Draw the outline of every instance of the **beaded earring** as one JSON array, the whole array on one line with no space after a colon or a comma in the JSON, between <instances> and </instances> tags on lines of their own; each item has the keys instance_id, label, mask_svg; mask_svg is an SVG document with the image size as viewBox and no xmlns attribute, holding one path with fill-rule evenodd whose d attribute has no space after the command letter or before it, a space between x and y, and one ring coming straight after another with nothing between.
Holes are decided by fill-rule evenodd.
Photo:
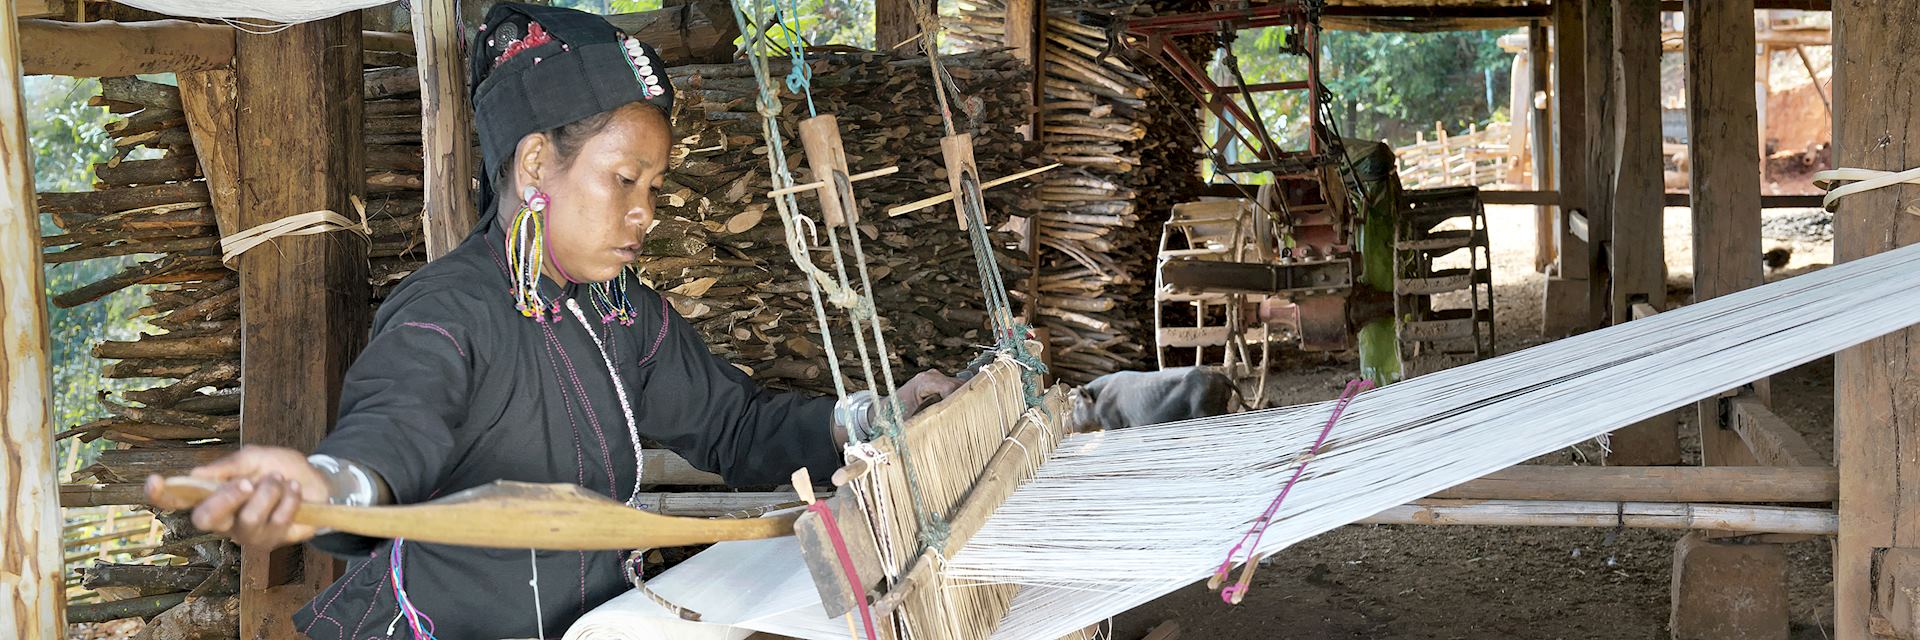
<instances>
[{"instance_id":1,"label":"beaded earring","mask_svg":"<svg viewBox=\"0 0 1920 640\"><path fill-rule=\"evenodd\" d=\"M505 246L505 256L513 289L516 309L523 315L542 323L547 322L549 315L558 319L558 304L550 305L542 298L539 289L546 249L544 234L544 212L550 202L550 196L529 185L522 192L522 205L509 226Z\"/></svg>"}]
</instances>

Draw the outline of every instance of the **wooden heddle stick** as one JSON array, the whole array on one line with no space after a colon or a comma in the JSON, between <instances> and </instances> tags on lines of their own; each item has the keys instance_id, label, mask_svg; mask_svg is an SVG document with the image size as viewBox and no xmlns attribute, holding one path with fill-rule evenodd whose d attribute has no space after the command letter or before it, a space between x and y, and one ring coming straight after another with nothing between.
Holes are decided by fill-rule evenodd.
<instances>
[{"instance_id":1,"label":"wooden heddle stick","mask_svg":"<svg viewBox=\"0 0 1920 640\"><path fill-rule=\"evenodd\" d=\"M956 201L955 195L961 191L966 177L972 177L977 183L978 175L974 160L973 147L971 134L958 134L942 138L941 145L948 174L950 192L891 208L887 211L890 217L895 217L951 201ZM1034 176L1061 167L1062 163L1055 163L984 182L978 182L978 188L981 192L1019 180ZM968 229L963 205L956 204L960 230Z\"/></svg>"},{"instance_id":2,"label":"wooden heddle stick","mask_svg":"<svg viewBox=\"0 0 1920 640\"><path fill-rule=\"evenodd\" d=\"M616 550L688 546L728 541L764 539L792 535L796 514L761 518L697 518L666 516L634 508L571 484L498 481L427 502L411 505L354 507L311 502L302 503L293 516L296 523L378 538L402 538L422 542L493 548L558 550ZM179 476L165 479L161 492L173 503L196 505L219 489L219 482Z\"/></svg>"}]
</instances>

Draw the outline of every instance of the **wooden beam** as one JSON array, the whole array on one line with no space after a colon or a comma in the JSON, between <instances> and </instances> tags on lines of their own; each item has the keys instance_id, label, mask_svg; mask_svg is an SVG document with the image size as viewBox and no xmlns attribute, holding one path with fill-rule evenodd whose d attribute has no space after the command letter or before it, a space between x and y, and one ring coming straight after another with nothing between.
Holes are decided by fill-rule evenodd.
<instances>
[{"instance_id":1,"label":"wooden beam","mask_svg":"<svg viewBox=\"0 0 1920 640\"><path fill-rule=\"evenodd\" d=\"M1732 505L1650 503L1646 502L1442 500L1421 500L1387 510L1359 521L1360 524L1466 525L1481 526L1629 527L1636 528L1719 530L1746 533L1776 533L1818 535L1832 535L1837 527L1835 512L1831 509Z\"/></svg>"},{"instance_id":2,"label":"wooden beam","mask_svg":"<svg viewBox=\"0 0 1920 640\"><path fill-rule=\"evenodd\" d=\"M325 20L287 26L276 33L239 38L236 50L237 124L240 176L240 226L247 228L309 211L330 210L353 216L352 200L363 192L361 33L357 12ZM369 323L366 243L355 238L324 234L281 237L269 249L251 251L236 258L241 281L244 389L241 414L242 443L312 450L334 422L343 373L364 342ZM277 551L253 547L242 550L241 637L294 637L290 616L335 577L332 558L296 546Z\"/></svg>"},{"instance_id":3,"label":"wooden beam","mask_svg":"<svg viewBox=\"0 0 1920 640\"><path fill-rule=\"evenodd\" d=\"M919 20L923 4L929 0L875 0L875 50L901 56L919 56L923 50Z\"/></svg>"},{"instance_id":4,"label":"wooden beam","mask_svg":"<svg viewBox=\"0 0 1920 640\"><path fill-rule=\"evenodd\" d=\"M47 20L20 20L19 27L26 75L46 74L88 77L106 77L142 74L217 69L231 66L234 55L236 30L230 27L175 20L121 23L108 21L76 23Z\"/></svg>"},{"instance_id":5,"label":"wooden beam","mask_svg":"<svg viewBox=\"0 0 1920 640\"><path fill-rule=\"evenodd\" d=\"M694 0L689 2L654 11L610 15L606 18L611 24L654 46L668 65L725 63L732 61L735 50L734 41L741 35L738 23L733 16L728 0Z\"/></svg>"},{"instance_id":6,"label":"wooden beam","mask_svg":"<svg viewBox=\"0 0 1920 640\"><path fill-rule=\"evenodd\" d=\"M423 222L427 256L430 261L444 255L468 236L477 221L472 194L473 170L473 135L465 74L466 62L460 47L461 28L456 0L413 0L411 8L422 111L422 157L425 166Z\"/></svg>"},{"instance_id":7,"label":"wooden beam","mask_svg":"<svg viewBox=\"0 0 1920 640\"><path fill-rule=\"evenodd\" d=\"M40 233L24 99L21 87L23 42L19 30L0 28L0 78L8 79L0 89L0 143L6 148L0 155L0 300L9 311L0 315L0 416L0 448L5 454L0 469L0 526L6 527L5 542L0 545L0 613L0 634L17 638L65 638L62 541L53 434L49 347L44 276L40 256ZM0 7L0 25L15 24L13 4Z\"/></svg>"},{"instance_id":8,"label":"wooden beam","mask_svg":"<svg viewBox=\"0 0 1920 640\"><path fill-rule=\"evenodd\" d=\"M1838 472L1830 467L1617 467L1517 465L1433 494L1430 499L1460 499L1622 501L1685 503L1829 503L1838 499Z\"/></svg>"},{"instance_id":9,"label":"wooden beam","mask_svg":"<svg viewBox=\"0 0 1920 640\"><path fill-rule=\"evenodd\" d=\"M1615 14L1613 75L1616 125L1613 140L1606 142L1617 151L1612 185L1611 233L1606 253L1608 280L1608 322L1616 324L1633 320L1636 304L1659 310L1667 307L1663 232L1664 218L1661 198L1664 169L1661 132L1659 14L1657 0L1612 0ZM1682 462L1676 413L1665 413L1612 433L1605 459L1608 465L1674 465Z\"/></svg>"},{"instance_id":10,"label":"wooden beam","mask_svg":"<svg viewBox=\"0 0 1920 640\"><path fill-rule=\"evenodd\" d=\"M1585 255L1573 256L1587 261L1587 314L1580 326L1584 329L1598 328L1611 322L1609 268L1604 249L1612 240L1615 177L1619 168L1618 127L1621 66L1615 62L1617 55L1614 0L1585 0L1586 10L1583 22L1585 29L1585 146L1586 158L1584 183L1587 197L1584 212L1587 233L1581 237L1586 249Z\"/></svg>"},{"instance_id":11,"label":"wooden beam","mask_svg":"<svg viewBox=\"0 0 1920 640\"><path fill-rule=\"evenodd\" d=\"M1507 4L1474 6L1470 5L1437 6L1408 4L1384 6L1345 4L1331 4L1322 10L1322 17L1356 18L1503 19L1544 20L1552 17L1552 7L1546 3L1514 5Z\"/></svg>"},{"instance_id":12,"label":"wooden beam","mask_svg":"<svg viewBox=\"0 0 1920 640\"><path fill-rule=\"evenodd\" d=\"M1867 637L1873 585L1872 558L1883 549L1920 548L1920 410L1920 369L1920 329L1909 328L1874 339L1838 353L1835 363L1835 460L1841 470L1841 529L1835 554L1835 638ZM1839 2L1834 8L1833 165L1892 171L1920 166L1920 100L1913 93L1920 84L1920 64L1898 53L1910 48L1910 37L1920 29L1920 0L1883 0L1871 3ZM1899 185L1840 199L1835 216L1835 261L1845 262L1920 242L1920 225L1909 211L1920 191L1911 185Z\"/></svg>"},{"instance_id":13,"label":"wooden beam","mask_svg":"<svg viewBox=\"0 0 1920 640\"><path fill-rule=\"evenodd\" d=\"M1533 188L1540 193L1551 194L1553 201L1537 203L1535 211L1535 271L1546 274L1557 257L1558 245L1554 235L1553 215L1558 203L1557 181L1555 175L1554 115L1551 106L1551 53L1549 47L1549 33L1546 21L1535 21L1528 29L1529 72L1533 94L1527 98L1530 103L1528 111L1531 116ZM1491 203L1483 192L1483 202Z\"/></svg>"},{"instance_id":14,"label":"wooden beam","mask_svg":"<svg viewBox=\"0 0 1920 640\"><path fill-rule=\"evenodd\" d=\"M1827 462L1805 439L1803 435L1782 419L1751 393L1747 392L1728 400L1730 406L1727 410L1734 429L1745 444L1751 455L1759 464L1786 467L1827 467Z\"/></svg>"},{"instance_id":15,"label":"wooden beam","mask_svg":"<svg viewBox=\"0 0 1920 640\"><path fill-rule=\"evenodd\" d=\"M68 11L68 0L12 0L16 15L12 19L53 18L66 16Z\"/></svg>"},{"instance_id":16,"label":"wooden beam","mask_svg":"<svg viewBox=\"0 0 1920 640\"><path fill-rule=\"evenodd\" d=\"M1570 213L1593 205L1588 174L1588 113L1586 0L1554 2L1553 46L1557 149L1555 173L1562 202L1554 218L1553 235L1557 259L1549 274L1542 302L1543 333L1550 337L1563 337L1591 329L1589 278L1593 277L1588 245L1572 234Z\"/></svg>"},{"instance_id":17,"label":"wooden beam","mask_svg":"<svg viewBox=\"0 0 1920 640\"><path fill-rule=\"evenodd\" d=\"M1692 195L1695 303L1762 284L1764 266L1754 257L1761 249L1760 193L1757 110L1753 86L1755 67L1752 0L1698 0L1687 3L1687 94ZM1721 402L1710 399L1699 404L1703 455L1706 464L1722 464L1730 456L1744 455L1745 446L1720 414Z\"/></svg>"},{"instance_id":18,"label":"wooden beam","mask_svg":"<svg viewBox=\"0 0 1920 640\"><path fill-rule=\"evenodd\" d=\"M1757 0L1751 4L1755 10L1793 10L1816 11L1832 11L1832 0ZM1661 0L1661 10L1678 12L1683 10L1684 2L1680 0Z\"/></svg>"}]
</instances>

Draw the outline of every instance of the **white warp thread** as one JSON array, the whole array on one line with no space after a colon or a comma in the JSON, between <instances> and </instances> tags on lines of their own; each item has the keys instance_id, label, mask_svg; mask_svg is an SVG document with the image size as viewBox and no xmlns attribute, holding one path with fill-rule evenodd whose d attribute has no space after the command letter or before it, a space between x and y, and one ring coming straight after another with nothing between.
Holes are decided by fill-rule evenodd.
<instances>
[{"instance_id":1,"label":"white warp thread","mask_svg":"<svg viewBox=\"0 0 1920 640\"><path fill-rule=\"evenodd\" d=\"M1357 397L1274 519L1257 553L1272 554L1300 541L1512 465L1615 430L1920 322L1920 245L1914 245L1507 355L1411 379ZM1071 437L944 567L949 576L1024 585L993 638L1009 640L1061 637L1205 578L1285 482L1290 462L1307 449L1325 421L1330 402ZM844 625L825 618L803 568L717 562L675 577L694 582L781 585L746 599L739 592L685 593L674 602L698 610L733 607L733 625L804 638L845 638ZM767 550L798 551L790 539L765 542Z\"/></svg>"},{"instance_id":2,"label":"white warp thread","mask_svg":"<svg viewBox=\"0 0 1920 640\"><path fill-rule=\"evenodd\" d=\"M262 19L287 24L303 23L327 18L353 11L389 4L392 0L115 0L121 3L150 11L176 16L221 19Z\"/></svg>"}]
</instances>

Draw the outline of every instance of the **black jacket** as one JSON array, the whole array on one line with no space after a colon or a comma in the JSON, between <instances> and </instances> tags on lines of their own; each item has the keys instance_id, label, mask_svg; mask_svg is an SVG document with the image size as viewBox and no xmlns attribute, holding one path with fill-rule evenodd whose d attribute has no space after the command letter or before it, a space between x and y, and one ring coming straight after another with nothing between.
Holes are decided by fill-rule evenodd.
<instances>
[{"instance_id":1,"label":"black jacket","mask_svg":"<svg viewBox=\"0 0 1920 640\"><path fill-rule=\"evenodd\" d=\"M362 463L382 475L399 503L415 503L499 480L573 483L623 502L630 496L636 473L633 443L602 354L571 312L555 323L541 325L515 311L502 257L502 231L478 234L399 284L378 310L370 342L346 374L337 426L315 451ZM828 476L841 460L830 433L831 398L768 392L709 350L694 329L657 293L628 277L627 285L638 317L630 327L599 320L584 286L564 288L544 282L548 296L576 296L624 381L641 437L676 451L700 469L718 473L733 485L778 485L802 465L816 477ZM626 591L619 552L532 552L407 543L401 545L406 597L434 622L437 639L537 637L530 555L538 558L540 618L547 636L557 638L580 614ZM337 534L317 537L312 546L353 559L345 575L295 616L295 628L319 640L408 637L408 624L399 620L389 561L392 541Z\"/></svg>"}]
</instances>

